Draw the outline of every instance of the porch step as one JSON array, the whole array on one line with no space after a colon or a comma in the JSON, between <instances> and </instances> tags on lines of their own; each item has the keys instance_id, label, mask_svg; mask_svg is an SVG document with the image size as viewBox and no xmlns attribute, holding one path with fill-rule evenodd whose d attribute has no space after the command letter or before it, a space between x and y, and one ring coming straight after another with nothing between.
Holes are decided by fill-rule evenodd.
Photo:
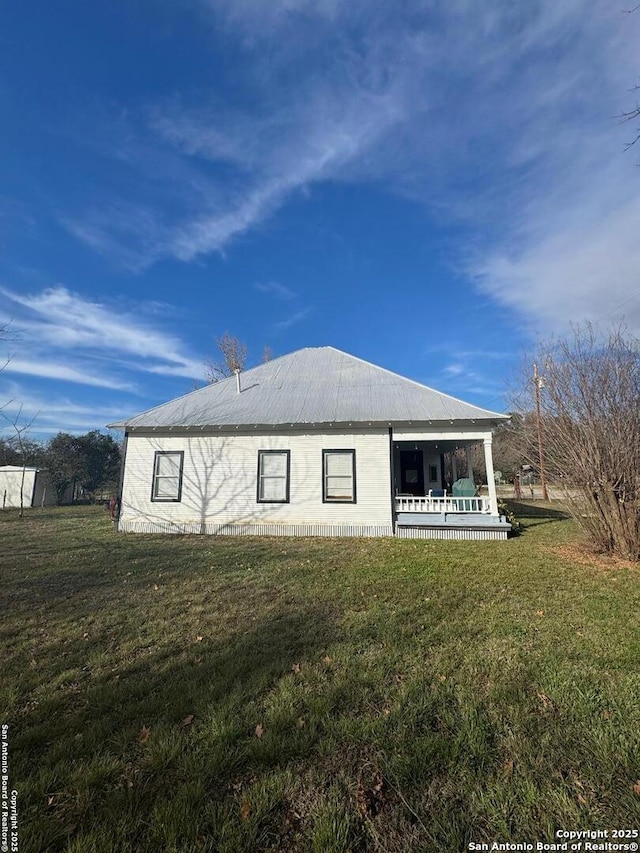
<instances>
[{"instance_id":1,"label":"porch step","mask_svg":"<svg viewBox=\"0 0 640 853\"><path fill-rule=\"evenodd\" d=\"M419 513L415 512L405 513L399 512L396 521L398 527L423 527L442 528L459 527L463 528L495 530L497 528L508 532L512 528L504 516L494 516L482 513Z\"/></svg>"}]
</instances>

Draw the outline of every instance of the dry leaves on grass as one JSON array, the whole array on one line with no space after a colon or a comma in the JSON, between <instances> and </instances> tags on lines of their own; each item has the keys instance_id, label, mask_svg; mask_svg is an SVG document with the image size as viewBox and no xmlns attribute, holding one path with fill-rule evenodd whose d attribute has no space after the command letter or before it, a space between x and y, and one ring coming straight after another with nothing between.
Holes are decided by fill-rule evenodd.
<instances>
[{"instance_id":1,"label":"dry leaves on grass","mask_svg":"<svg viewBox=\"0 0 640 853\"><path fill-rule=\"evenodd\" d=\"M640 795L640 779L638 779L633 785L633 790L639 797Z\"/></svg>"},{"instance_id":2,"label":"dry leaves on grass","mask_svg":"<svg viewBox=\"0 0 640 853\"><path fill-rule=\"evenodd\" d=\"M374 817L382 811L386 799L385 794L387 786L381 773L376 771L369 785L365 785L361 775L356 794L356 798L359 811L363 818L370 819Z\"/></svg>"},{"instance_id":3,"label":"dry leaves on grass","mask_svg":"<svg viewBox=\"0 0 640 853\"><path fill-rule=\"evenodd\" d=\"M243 800L240 811L241 817L244 821L248 820L250 816L251 812L251 808L250 804L248 800Z\"/></svg>"},{"instance_id":4,"label":"dry leaves on grass","mask_svg":"<svg viewBox=\"0 0 640 853\"><path fill-rule=\"evenodd\" d=\"M143 726L139 732L138 739L139 743L145 743L149 737L151 729L149 727Z\"/></svg>"},{"instance_id":5,"label":"dry leaves on grass","mask_svg":"<svg viewBox=\"0 0 640 853\"><path fill-rule=\"evenodd\" d=\"M562 559L575 564L587 566L605 571L619 568L628 569L637 569L638 564L613 555L594 552L587 543L573 543L561 545L555 545L551 547L545 547L544 550Z\"/></svg>"},{"instance_id":6,"label":"dry leaves on grass","mask_svg":"<svg viewBox=\"0 0 640 853\"><path fill-rule=\"evenodd\" d=\"M289 806L285 812L282 821L283 828L287 831L292 830L296 832L302 819L302 814L296 809Z\"/></svg>"},{"instance_id":7,"label":"dry leaves on grass","mask_svg":"<svg viewBox=\"0 0 640 853\"><path fill-rule=\"evenodd\" d=\"M556 710L556 706L552 699L542 691L537 691L536 694L537 698L540 700L541 706L541 710L550 712Z\"/></svg>"},{"instance_id":8,"label":"dry leaves on grass","mask_svg":"<svg viewBox=\"0 0 640 853\"><path fill-rule=\"evenodd\" d=\"M258 738L262 738L262 737L264 733L264 728L261 722L256 725L255 732L255 736Z\"/></svg>"},{"instance_id":9,"label":"dry leaves on grass","mask_svg":"<svg viewBox=\"0 0 640 853\"><path fill-rule=\"evenodd\" d=\"M579 803L583 806L588 806L594 799L596 795L596 791L591 786L587 786L579 779L575 777L571 777L573 784L577 791L576 796Z\"/></svg>"},{"instance_id":10,"label":"dry leaves on grass","mask_svg":"<svg viewBox=\"0 0 640 853\"><path fill-rule=\"evenodd\" d=\"M189 714L183 718L183 719L179 724L179 728L185 728L191 726L194 720L194 714Z\"/></svg>"},{"instance_id":11,"label":"dry leaves on grass","mask_svg":"<svg viewBox=\"0 0 640 853\"><path fill-rule=\"evenodd\" d=\"M293 673L298 674L301 672L301 667L300 663L297 663L297 662L292 665L291 669Z\"/></svg>"},{"instance_id":12,"label":"dry leaves on grass","mask_svg":"<svg viewBox=\"0 0 640 853\"><path fill-rule=\"evenodd\" d=\"M135 777L139 771L139 768L129 762L124 766L123 771L120 776L119 786L123 788L133 788Z\"/></svg>"}]
</instances>

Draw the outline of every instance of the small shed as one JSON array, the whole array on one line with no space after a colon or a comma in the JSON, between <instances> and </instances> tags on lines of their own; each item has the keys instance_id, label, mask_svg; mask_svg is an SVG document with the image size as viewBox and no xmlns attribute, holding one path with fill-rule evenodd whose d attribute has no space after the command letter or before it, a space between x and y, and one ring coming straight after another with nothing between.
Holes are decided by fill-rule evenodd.
<instances>
[{"instance_id":1,"label":"small shed","mask_svg":"<svg viewBox=\"0 0 640 853\"><path fill-rule=\"evenodd\" d=\"M46 470L29 466L4 465L0 467L0 509L11 508L48 506L56 504L56 494Z\"/></svg>"}]
</instances>

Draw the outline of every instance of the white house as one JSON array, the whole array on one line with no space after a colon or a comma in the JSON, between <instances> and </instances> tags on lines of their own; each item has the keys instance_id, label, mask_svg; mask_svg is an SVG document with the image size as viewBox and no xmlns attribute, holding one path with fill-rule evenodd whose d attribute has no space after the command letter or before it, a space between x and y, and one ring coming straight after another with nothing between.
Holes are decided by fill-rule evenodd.
<instances>
[{"instance_id":1,"label":"white house","mask_svg":"<svg viewBox=\"0 0 640 853\"><path fill-rule=\"evenodd\" d=\"M35 467L29 467L6 465L0 467L0 508L35 507L54 505L56 501L56 493L45 470Z\"/></svg>"},{"instance_id":2,"label":"white house","mask_svg":"<svg viewBox=\"0 0 640 853\"><path fill-rule=\"evenodd\" d=\"M390 536L460 539L503 539L511 528L498 512L492 458L492 429L507 416L476 407L331 347L304 348L109 426L125 430L125 451L120 496L119 531L277 535ZM462 498L444 482L445 455L478 444L483 445L489 496L475 497L473 488Z\"/></svg>"}]
</instances>

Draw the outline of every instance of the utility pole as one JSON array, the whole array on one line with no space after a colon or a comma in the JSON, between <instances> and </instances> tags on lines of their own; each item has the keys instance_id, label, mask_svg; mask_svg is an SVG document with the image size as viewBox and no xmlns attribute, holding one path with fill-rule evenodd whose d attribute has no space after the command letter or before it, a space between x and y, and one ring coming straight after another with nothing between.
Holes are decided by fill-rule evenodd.
<instances>
[{"instance_id":1,"label":"utility pole","mask_svg":"<svg viewBox=\"0 0 640 853\"><path fill-rule=\"evenodd\" d=\"M545 501L549 500L544 463L543 443L540 404L540 391L543 385L543 381L538 372L538 368L535 362L533 366L534 372L534 381L536 412L536 417L538 444L540 476L542 489L542 496Z\"/></svg>"}]
</instances>

